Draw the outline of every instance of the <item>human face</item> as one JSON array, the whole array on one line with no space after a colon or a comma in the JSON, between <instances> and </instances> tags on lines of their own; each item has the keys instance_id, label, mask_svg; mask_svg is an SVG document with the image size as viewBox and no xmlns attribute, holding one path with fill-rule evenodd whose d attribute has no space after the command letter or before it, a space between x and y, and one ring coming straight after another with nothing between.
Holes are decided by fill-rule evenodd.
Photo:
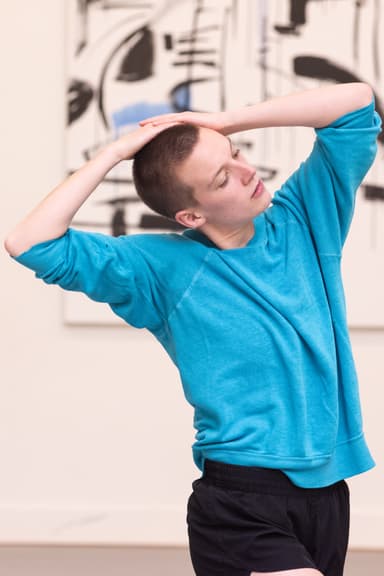
<instances>
[{"instance_id":1,"label":"human face","mask_svg":"<svg viewBox=\"0 0 384 576\"><path fill-rule=\"evenodd\" d=\"M199 139L191 154L187 159L178 169L178 175L181 180L193 187L194 194L197 204L196 211L200 214L203 224L212 226L219 230L228 231L246 226L270 205L271 197L265 188L254 167L248 163L239 150L235 148L229 139L216 131L202 127L199 131Z\"/></svg>"}]
</instances>

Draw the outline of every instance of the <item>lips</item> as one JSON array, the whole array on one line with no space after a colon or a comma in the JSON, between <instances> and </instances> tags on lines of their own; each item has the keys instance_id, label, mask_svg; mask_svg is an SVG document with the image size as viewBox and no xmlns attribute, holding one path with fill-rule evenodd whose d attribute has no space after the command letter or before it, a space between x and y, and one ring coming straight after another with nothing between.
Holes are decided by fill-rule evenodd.
<instances>
[{"instance_id":1,"label":"lips","mask_svg":"<svg viewBox=\"0 0 384 576\"><path fill-rule=\"evenodd\" d=\"M256 198L260 196L264 191L264 186L262 181L260 180L259 180L253 193L251 197L252 198Z\"/></svg>"}]
</instances>

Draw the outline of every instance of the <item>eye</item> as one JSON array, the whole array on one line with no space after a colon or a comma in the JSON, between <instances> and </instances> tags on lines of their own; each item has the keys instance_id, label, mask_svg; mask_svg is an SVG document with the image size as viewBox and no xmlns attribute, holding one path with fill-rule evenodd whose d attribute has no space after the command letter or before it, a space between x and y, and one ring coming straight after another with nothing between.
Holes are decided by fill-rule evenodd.
<instances>
[{"instance_id":1,"label":"eye","mask_svg":"<svg viewBox=\"0 0 384 576\"><path fill-rule=\"evenodd\" d=\"M220 183L218 186L218 188L223 188L227 185L229 178L229 172L225 172L225 177Z\"/></svg>"},{"instance_id":2,"label":"eye","mask_svg":"<svg viewBox=\"0 0 384 576\"><path fill-rule=\"evenodd\" d=\"M232 154L233 158L237 159L236 158L240 155L240 149L238 148L234 150Z\"/></svg>"}]
</instances>

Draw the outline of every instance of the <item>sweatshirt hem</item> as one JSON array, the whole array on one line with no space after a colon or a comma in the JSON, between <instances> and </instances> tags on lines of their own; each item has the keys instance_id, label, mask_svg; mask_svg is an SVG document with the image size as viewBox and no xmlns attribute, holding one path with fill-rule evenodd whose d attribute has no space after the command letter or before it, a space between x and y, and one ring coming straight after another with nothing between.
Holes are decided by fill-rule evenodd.
<instances>
[{"instance_id":1,"label":"sweatshirt hem","mask_svg":"<svg viewBox=\"0 0 384 576\"><path fill-rule=\"evenodd\" d=\"M374 467L375 463L368 449L363 432L349 440L336 444L332 453L308 457L286 457L261 453L248 450L243 451L208 449L194 452L195 463L203 471L205 459L210 459L225 463L248 466L256 466L279 469L285 473L295 485L305 488L314 488L327 486L344 479L364 472Z\"/></svg>"}]
</instances>

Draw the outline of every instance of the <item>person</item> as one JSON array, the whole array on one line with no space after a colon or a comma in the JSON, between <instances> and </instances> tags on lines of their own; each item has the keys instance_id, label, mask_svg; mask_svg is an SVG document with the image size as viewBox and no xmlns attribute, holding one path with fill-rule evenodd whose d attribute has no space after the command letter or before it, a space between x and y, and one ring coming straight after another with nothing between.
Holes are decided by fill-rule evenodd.
<instances>
[{"instance_id":1,"label":"person","mask_svg":"<svg viewBox=\"0 0 384 576\"><path fill-rule=\"evenodd\" d=\"M197 576L241 576L269 574L342 576L348 541L349 521L349 490L345 479L375 466L364 437L357 379L347 325L341 270L342 251L353 216L356 191L375 157L380 123L370 86L362 82L315 88L266 100L244 108L214 113L183 112L145 119L137 129L113 142L52 191L6 238L5 247L16 261L32 269L38 278L109 304L113 312L135 327L149 329L178 367L186 399L193 406L196 441L193 446L193 459L202 473L193 483L193 489L186 508L191 560ZM183 233L141 234L117 237L71 229L72 217L114 165L134 157L133 176L139 194L153 209L183 225ZM316 137L311 153L272 197L255 169L231 143L231 133L273 126L298 126L314 127Z\"/></svg>"}]
</instances>

